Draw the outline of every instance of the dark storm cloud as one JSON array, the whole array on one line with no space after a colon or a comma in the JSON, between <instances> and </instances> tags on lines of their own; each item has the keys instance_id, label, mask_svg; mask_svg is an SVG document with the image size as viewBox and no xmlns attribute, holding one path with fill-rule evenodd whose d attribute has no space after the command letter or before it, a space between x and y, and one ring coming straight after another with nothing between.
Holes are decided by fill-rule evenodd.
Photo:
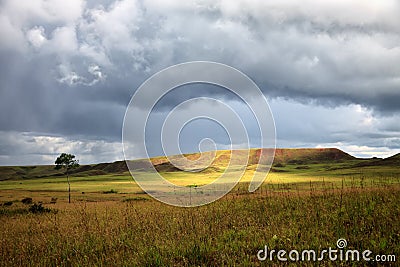
<instances>
[{"instance_id":1,"label":"dark storm cloud","mask_svg":"<svg viewBox=\"0 0 400 267\"><path fill-rule=\"evenodd\" d=\"M59 0L43 1L8 0L0 2L0 60L3 67L0 73L0 132L35 132L71 138L86 136L89 143L102 138L112 142L120 141L122 122L126 106L137 87L154 73L173 64L194 60L211 60L231 65L249 75L269 97L332 109L356 104L368 111L362 114L382 119L394 117L381 124L375 124L370 136L364 135L363 143L371 145L377 138L381 144L398 148L398 139L388 139L387 135L397 134L400 108L400 4L395 0L370 2L358 1L240 1L160 1L109 0L99 1L72 0L67 2ZM351 140L350 127L340 134L327 127L325 135L312 134L316 125L299 124L295 127L278 122L285 140L299 141L300 135L304 143L332 143ZM182 100L198 95L199 90L195 87L160 102L160 110L168 110ZM204 93L228 101L236 98L219 90L211 90L204 87ZM284 136L289 131L296 131L297 136Z\"/></svg>"},{"instance_id":2,"label":"dark storm cloud","mask_svg":"<svg viewBox=\"0 0 400 267\"><path fill-rule=\"evenodd\" d=\"M5 68L1 75L2 83L0 94L2 100L0 122L1 130L51 132L69 134L82 134L108 136L116 136L120 134L120 127L124 110L129 98L129 93L125 91L125 97L121 97L119 94L106 91L103 86L99 88L91 88L86 91L87 87L80 85L71 87L65 84L61 84L52 78L52 64L47 64L53 60L46 61L36 60L34 62L23 59L17 55L9 57L13 65L19 64L15 67Z\"/></svg>"}]
</instances>

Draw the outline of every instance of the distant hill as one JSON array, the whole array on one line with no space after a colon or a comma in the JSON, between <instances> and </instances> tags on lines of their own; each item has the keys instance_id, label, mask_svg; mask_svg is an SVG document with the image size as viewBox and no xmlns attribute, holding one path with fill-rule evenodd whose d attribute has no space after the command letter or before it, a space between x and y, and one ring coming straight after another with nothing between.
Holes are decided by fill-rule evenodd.
<instances>
[{"instance_id":1,"label":"distant hill","mask_svg":"<svg viewBox=\"0 0 400 267\"><path fill-rule=\"evenodd\" d=\"M398 165L400 168L400 153L399 153L395 155L382 160L384 166L385 165Z\"/></svg>"},{"instance_id":2,"label":"distant hill","mask_svg":"<svg viewBox=\"0 0 400 267\"><path fill-rule=\"evenodd\" d=\"M336 148L301 148L297 149L276 149L275 152L274 164L282 163L285 164L314 164L319 163L340 162L357 159L356 158Z\"/></svg>"},{"instance_id":3,"label":"distant hill","mask_svg":"<svg viewBox=\"0 0 400 267\"><path fill-rule=\"evenodd\" d=\"M400 167L400 153L399 153L395 155L384 159L380 159L376 158L365 160L357 164L357 167L374 166L396 166Z\"/></svg>"},{"instance_id":4,"label":"distant hill","mask_svg":"<svg viewBox=\"0 0 400 267\"><path fill-rule=\"evenodd\" d=\"M307 165L321 163L325 164L351 161L354 162L354 167L391 165L389 166L400 166L400 154L384 159L358 159L336 148L307 148L285 149L279 148L275 150L275 156L273 165L284 164ZM64 174L59 170L55 170L53 165L42 165L38 166L0 166L0 180L19 179L28 179L55 176L63 176ZM78 168L72 171L71 174L77 176L87 176L123 173L129 171L125 161L117 161L112 163L105 163L86 165L82 165ZM216 156L210 168L204 171L215 171L222 170L229 162L231 155L231 150L221 150L214 152L204 152L205 156L211 157L216 152ZM156 157L150 159L155 168L159 171L164 172L172 172L180 170L170 163L166 157ZM248 165L252 165L257 164L261 153L269 151L267 149L250 149L250 151L244 150L235 151L245 157L249 152ZM128 161L131 168L139 171L148 168L149 164L145 159ZM187 158L192 160L200 157L198 153L183 155ZM233 161L232 164L239 163ZM193 170L197 167L193 165Z\"/></svg>"},{"instance_id":5,"label":"distant hill","mask_svg":"<svg viewBox=\"0 0 400 267\"><path fill-rule=\"evenodd\" d=\"M356 159L356 158L338 149L334 148L298 148L294 149L280 148L276 148L275 151L274 164L280 163L289 164L309 164L331 162L336 162ZM248 165L257 164L260 158L260 153L268 153L270 149L250 149L249 154L249 160ZM217 151L216 164L226 163L229 161L231 152L228 150L223 150L221 151ZM238 153L242 153L243 157L247 154L247 150L239 150Z\"/></svg>"}]
</instances>

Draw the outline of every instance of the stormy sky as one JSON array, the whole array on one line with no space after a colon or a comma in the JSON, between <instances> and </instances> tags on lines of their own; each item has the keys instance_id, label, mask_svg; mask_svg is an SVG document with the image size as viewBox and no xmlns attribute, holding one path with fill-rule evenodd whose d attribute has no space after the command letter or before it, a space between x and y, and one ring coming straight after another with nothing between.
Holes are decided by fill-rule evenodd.
<instances>
[{"instance_id":1,"label":"stormy sky","mask_svg":"<svg viewBox=\"0 0 400 267\"><path fill-rule=\"evenodd\" d=\"M199 0L195 1L155 0L86 1L82 0L0 0L0 165L52 164L56 156L62 152L73 153L84 163L107 162L123 159L121 139L123 121L126 108L136 89L152 75L169 66L189 61L213 61L229 65L247 74L259 87L269 102L276 123L277 147L337 147L353 155L363 157L386 157L400 152L400 15L400 2L396 0L349 1L345 0L312 1L276 0ZM195 84L179 88L160 102L154 112L153 131L149 131L150 155L161 154L158 130L169 111L182 101L203 96L219 99L239 112L244 120L253 147L257 147L257 129L245 104L225 90L208 85ZM227 148L227 136L221 126L207 120L195 121L182 130L181 146L184 152L197 151L198 141L208 137L215 140L218 148ZM133 150L131 157L144 157L144 151ZM200 107L194 105L185 112L190 112Z\"/></svg>"}]
</instances>

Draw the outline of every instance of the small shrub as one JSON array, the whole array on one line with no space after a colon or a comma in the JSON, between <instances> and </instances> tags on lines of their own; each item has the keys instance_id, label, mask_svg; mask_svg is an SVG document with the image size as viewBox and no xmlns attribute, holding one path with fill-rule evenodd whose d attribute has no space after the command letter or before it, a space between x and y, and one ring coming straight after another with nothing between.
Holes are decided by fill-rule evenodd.
<instances>
[{"instance_id":1,"label":"small shrub","mask_svg":"<svg viewBox=\"0 0 400 267\"><path fill-rule=\"evenodd\" d=\"M8 201L4 203L3 202L3 206L10 206L14 203L12 201Z\"/></svg>"},{"instance_id":2,"label":"small shrub","mask_svg":"<svg viewBox=\"0 0 400 267\"><path fill-rule=\"evenodd\" d=\"M55 204L56 203L58 198L52 197L50 202L51 204Z\"/></svg>"},{"instance_id":3,"label":"small shrub","mask_svg":"<svg viewBox=\"0 0 400 267\"><path fill-rule=\"evenodd\" d=\"M293 160L289 160L288 163L291 164L300 165L305 163L301 160L291 159Z\"/></svg>"},{"instance_id":4,"label":"small shrub","mask_svg":"<svg viewBox=\"0 0 400 267\"><path fill-rule=\"evenodd\" d=\"M289 172L286 170L282 169L270 168L270 171L273 172Z\"/></svg>"},{"instance_id":5,"label":"small shrub","mask_svg":"<svg viewBox=\"0 0 400 267\"><path fill-rule=\"evenodd\" d=\"M285 167L285 165L281 163L278 163L273 166L275 167Z\"/></svg>"},{"instance_id":6,"label":"small shrub","mask_svg":"<svg viewBox=\"0 0 400 267\"><path fill-rule=\"evenodd\" d=\"M301 170L310 169L310 167L306 165L304 166L299 166L294 169L297 169Z\"/></svg>"},{"instance_id":7,"label":"small shrub","mask_svg":"<svg viewBox=\"0 0 400 267\"><path fill-rule=\"evenodd\" d=\"M103 194L110 194L115 193L115 194L119 192L113 189L110 190L106 191L103 191Z\"/></svg>"},{"instance_id":8,"label":"small shrub","mask_svg":"<svg viewBox=\"0 0 400 267\"><path fill-rule=\"evenodd\" d=\"M139 201L148 201L149 199L145 197L137 196L139 197L127 198L122 201L124 202Z\"/></svg>"},{"instance_id":9,"label":"small shrub","mask_svg":"<svg viewBox=\"0 0 400 267\"><path fill-rule=\"evenodd\" d=\"M32 204L33 200L32 198L28 197L23 199L20 201L24 204Z\"/></svg>"},{"instance_id":10,"label":"small shrub","mask_svg":"<svg viewBox=\"0 0 400 267\"><path fill-rule=\"evenodd\" d=\"M49 208L44 207L43 208L42 203L37 203L39 204L34 203L34 204L30 206L29 211L33 213L43 213L47 212L46 213L51 211L51 209Z\"/></svg>"},{"instance_id":11,"label":"small shrub","mask_svg":"<svg viewBox=\"0 0 400 267\"><path fill-rule=\"evenodd\" d=\"M8 209L3 208L1 209L0 210L0 216L4 215L5 216L12 216L21 214L25 214L29 212L28 211L26 208Z\"/></svg>"}]
</instances>

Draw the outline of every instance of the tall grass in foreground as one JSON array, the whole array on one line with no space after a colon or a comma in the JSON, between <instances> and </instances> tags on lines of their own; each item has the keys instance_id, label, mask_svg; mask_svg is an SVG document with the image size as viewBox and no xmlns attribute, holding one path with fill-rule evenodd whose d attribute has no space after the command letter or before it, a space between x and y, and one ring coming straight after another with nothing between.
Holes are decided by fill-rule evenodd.
<instances>
[{"instance_id":1,"label":"tall grass in foreground","mask_svg":"<svg viewBox=\"0 0 400 267\"><path fill-rule=\"evenodd\" d=\"M27 266L31 265L54 266L96 266L100 265L115 266L213 266L230 265L251 266L263 264L256 257L257 252L267 244L269 248L291 250L313 249L318 250L330 247L336 247L336 239L343 238L347 239L349 249L369 249L375 254L391 254L400 255L400 189L399 185L389 185L378 189L370 188L332 188L328 185L315 189L311 183L309 191L278 188L274 191L265 187L257 193L249 194L239 188L221 200L205 206L196 208L181 208L168 206L152 200L134 199L130 201L115 201L91 203L77 202L70 205L61 203L56 205L58 212L38 214L26 213L0 213L0 266ZM347 266L351 262L341 262ZM271 262L277 266L280 262ZM312 264L303 261L303 265ZM335 263L323 262L324 265ZM353 262L355 266L361 263Z\"/></svg>"}]
</instances>

